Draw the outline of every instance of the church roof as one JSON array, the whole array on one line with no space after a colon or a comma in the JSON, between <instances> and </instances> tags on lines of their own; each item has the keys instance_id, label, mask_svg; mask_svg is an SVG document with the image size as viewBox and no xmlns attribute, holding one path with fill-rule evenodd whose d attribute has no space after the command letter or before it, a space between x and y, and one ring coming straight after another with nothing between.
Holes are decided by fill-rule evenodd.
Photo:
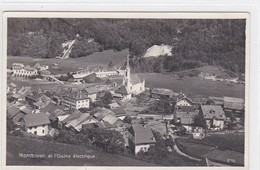
<instances>
[{"instance_id":1,"label":"church roof","mask_svg":"<svg viewBox=\"0 0 260 170\"><path fill-rule=\"evenodd\" d=\"M142 82L140 78L137 74L132 74L130 77L130 83L133 85L137 84Z\"/></svg>"}]
</instances>

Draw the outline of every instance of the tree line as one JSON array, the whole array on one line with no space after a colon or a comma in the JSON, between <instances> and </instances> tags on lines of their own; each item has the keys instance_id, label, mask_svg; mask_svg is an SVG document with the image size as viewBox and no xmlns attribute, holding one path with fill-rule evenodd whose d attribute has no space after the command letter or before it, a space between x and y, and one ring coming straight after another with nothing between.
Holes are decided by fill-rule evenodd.
<instances>
[{"instance_id":1,"label":"tree line","mask_svg":"<svg viewBox=\"0 0 260 170\"><path fill-rule=\"evenodd\" d=\"M80 42L76 45L73 53L73 57L82 57L94 52L109 49L113 49L119 51L128 48L134 59L135 65L140 68L135 69L142 71L144 65L152 61L159 64L158 68L148 68L158 72L162 68L166 70L180 70L192 67L197 67L204 64L220 66L232 71L244 72L245 60L245 20L241 19L177 19L173 20L169 19L78 19L61 19L55 18L51 19L43 18L34 19L30 18L26 19L10 18L8 21L8 55L22 56L27 55L37 57L49 58L54 57L60 54L62 50L61 44L65 41L75 39L77 34L81 37ZM159 59L154 59L148 60L142 58L146 50L153 45L160 45L163 44L172 45L172 52L173 56ZM86 43L89 38L94 39L94 42L89 44Z\"/></svg>"}]
</instances>

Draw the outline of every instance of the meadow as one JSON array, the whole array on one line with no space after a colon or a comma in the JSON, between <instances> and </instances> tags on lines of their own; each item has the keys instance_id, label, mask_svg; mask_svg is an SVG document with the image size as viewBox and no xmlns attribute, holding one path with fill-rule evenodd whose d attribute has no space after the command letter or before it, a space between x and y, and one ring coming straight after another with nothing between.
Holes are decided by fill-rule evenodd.
<instances>
[{"instance_id":1,"label":"meadow","mask_svg":"<svg viewBox=\"0 0 260 170\"><path fill-rule=\"evenodd\" d=\"M69 72L74 72L80 69L83 69L89 67L89 68L93 68L101 66L107 66L111 60L116 65L123 65L125 62L126 58L127 50L125 50L118 52L111 50L106 50L102 52L97 52L85 57L77 58L60 59L56 58L50 58L46 59L42 58L34 58L26 56L8 56L7 61L7 67L11 67L13 62L14 63L22 63L26 65L30 65L32 66L38 63L45 65L49 65L49 70L54 73L59 74L65 74ZM57 68L53 66L50 65L55 64L56 64Z\"/></svg>"},{"instance_id":2,"label":"meadow","mask_svg":"<svg viewBox=\"0 0 260 170\"><path fill-rule=\"evenodd\" d=\"M216 96L221 97L226 96L233 97L244 98L245 92L245 85L243 84L228 84L224 82L221 82L203 79L193 78L186 78L180 79L176 76L157 73L140 73L139 76L146 81L146 87L155 88L167 88L171 89L175 92L182 92L186 94L195 98L196 97L201 97Z\"/></svg>"}]
</instances>

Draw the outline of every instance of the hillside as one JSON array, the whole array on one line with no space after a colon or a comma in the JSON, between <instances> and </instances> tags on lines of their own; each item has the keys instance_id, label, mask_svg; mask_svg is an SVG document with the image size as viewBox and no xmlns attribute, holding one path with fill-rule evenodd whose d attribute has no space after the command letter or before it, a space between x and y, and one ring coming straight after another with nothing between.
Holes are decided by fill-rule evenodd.
<instances>
[{"instance_id":1,"label":"hillside","mask_svg":"<svg viewBox=\"0 0 260 170\"><path fill-rule=\"evenodd\" d=\"M58 56L63 52L62 43L75 39L76 35L79 35L78 43L72 48L71 55L72 58L84 57L95 52L111 49L119 51L128 48L132 57L132 65L134 65L134 71L139 72L159 72L168 71L166 72L178 71L195 68L207 65L218 66L236 73L244 73L245 69L245 20L239 19L216 19L212 20L202 19L198 20L186 19L177 19L173 20L167 19L76 19L49 19L45 18L35 19L24 19L12 18L8 20L8 55L15 56L29 56L45 58L52 58ZM142 57L149 48L155 45L160 45L165 44L172 46L172 56L162 56L151 60L147 60ZM89 39L94 40L89 44Z\"/></svg>"},{"instance_id":2,"label":"hillside","mask_svg":"<svg viewBox=\"0 0 260 170\"><path fill-rule=\"evenodd\" d=\"M154 165L143 161L119 155L104 153L100 151L85 148L81 146L72 145L47 141L35 139L30 139L19 137L7 136L7 165L25 165L44 166L42 165L49 166L150 166ZM19 156L19 153L26 154L38 154L45 155L45 158L24 158ZM53 154L71 155L71 158L48 158L48 155L55 155ZM73 154L86 155L90 158L72 158Z\"/></svg>"}]
</instances>

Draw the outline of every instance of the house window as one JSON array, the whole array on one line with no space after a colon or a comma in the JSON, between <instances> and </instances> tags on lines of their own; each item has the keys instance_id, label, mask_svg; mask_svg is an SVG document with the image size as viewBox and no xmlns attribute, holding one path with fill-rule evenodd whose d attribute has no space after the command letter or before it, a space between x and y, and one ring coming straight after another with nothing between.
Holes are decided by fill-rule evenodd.
<instances>
[{"instance_id":1,"label":"house window","mask_svg":"<svg viewBox=\"0 0 260 170\"><path fill-rule=\"evenodd\" d=\"M34 131L34 134L37 135L37 131Z\"/></svg>"},{"instance_id":2,"label":"house window","mask_svg":"<svg viewBox=\"0 0 260 170\"><path fill-rule=\"evenodd\" d=\"M42 131L43 135L45 131L43 129Z\"/></svg>"}]
</instances>

